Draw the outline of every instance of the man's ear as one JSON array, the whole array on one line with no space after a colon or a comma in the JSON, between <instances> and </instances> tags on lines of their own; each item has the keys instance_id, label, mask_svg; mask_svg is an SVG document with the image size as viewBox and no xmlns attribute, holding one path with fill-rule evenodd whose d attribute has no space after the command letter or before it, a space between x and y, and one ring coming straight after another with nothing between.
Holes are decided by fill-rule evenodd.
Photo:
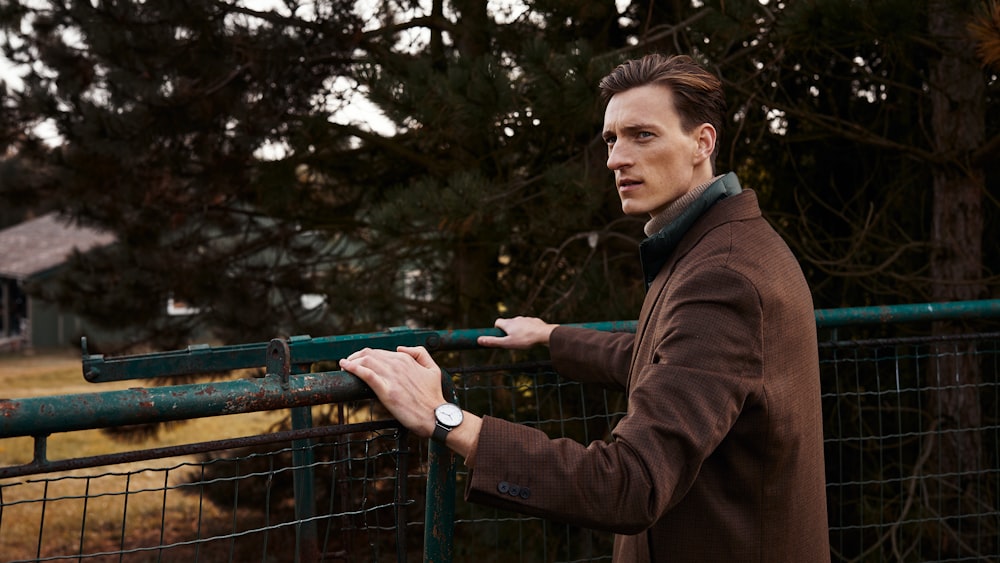
<instances>
[{"instance_id":1,"label":"man's ear","mask_svg":"<svg viewBox=\"0 0 1000 563\"><path fill-rule=\"evenodd\" d=\"M710 158L714 151L717 138L717 133L714 127L708 123L703 123L697 127L695 131L696 149L694 157L696 165L706 159Z\"/></svg>"}]
</instances>

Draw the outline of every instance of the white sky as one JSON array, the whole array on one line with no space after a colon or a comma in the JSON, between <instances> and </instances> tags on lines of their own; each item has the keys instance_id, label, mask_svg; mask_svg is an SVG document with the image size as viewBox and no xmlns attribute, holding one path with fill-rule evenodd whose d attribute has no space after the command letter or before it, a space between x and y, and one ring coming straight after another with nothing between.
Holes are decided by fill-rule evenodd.
<instances>
[{"instance_id":1,"label":"white sky","mask_svg":"<svg viewBox=\"0 0 1000 563\"><path fill-rule=\"evenodd\" d=\"M10 87L19 90L22 86L21 81L10 61L0 55L0 81L4 81Z\"/></svg>"}]
</instances>

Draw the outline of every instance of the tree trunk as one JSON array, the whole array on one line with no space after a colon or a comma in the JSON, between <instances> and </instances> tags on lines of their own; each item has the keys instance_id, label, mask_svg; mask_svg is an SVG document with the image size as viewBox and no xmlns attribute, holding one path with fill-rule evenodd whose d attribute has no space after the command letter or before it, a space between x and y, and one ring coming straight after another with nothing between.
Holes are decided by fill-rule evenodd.
<instances>
[{"instance_id":1,"label":"tree trunk","mask_svg":"<svg viewBox=\"0 0 1000 563\"><path fill-rule=\"evenodd\" d=\"M932 295L936 302L981 299L985 293L982 277L983 198L985 181L983 168L972 165L972 153L985 142L985 82L981 67L974 58L975 46L967 29L970 14L962 10L965 3L946 0L930 0L928 4L929 30L932 41L941 48L940 58L932 61L930 67L930 90L934 152L943 159L932 168L933 202L931 271L933 280ZM929 414L934 419L936 439L929 443L934 449L923 472L928 476L926 508L940 512L941 525L934 531L936 550L944 556L970 556L960 531L977 530L975 517L985 499L976 498L980 492L975 490L977 473L982 470L980 371L972 343L940 344L933 349L927 385L930 389ZM937 322L933 328L936 335L952 334L961 330L959 323Z\"/></svg>"}]
</instances>

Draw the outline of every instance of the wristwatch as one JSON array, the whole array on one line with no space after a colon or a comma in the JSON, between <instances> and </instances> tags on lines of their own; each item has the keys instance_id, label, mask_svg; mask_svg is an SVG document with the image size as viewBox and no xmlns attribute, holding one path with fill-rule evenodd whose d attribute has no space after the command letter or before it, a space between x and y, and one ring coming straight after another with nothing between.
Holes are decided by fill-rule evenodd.
<instances>
[{"instance_id":1,"label":"wristwatch","mask_svg":"<svg viewBox=\"0 0 1000 563\"><path fill-rule=\"evenodd\" d=\"M432 439L441 443L445 443L446 437L451 430L461 424L464 418L462 410L456 405L452 403L445 403L435 408L434 412L435 416L435 427L432 434Z\"/></svg>"}]
</instances>

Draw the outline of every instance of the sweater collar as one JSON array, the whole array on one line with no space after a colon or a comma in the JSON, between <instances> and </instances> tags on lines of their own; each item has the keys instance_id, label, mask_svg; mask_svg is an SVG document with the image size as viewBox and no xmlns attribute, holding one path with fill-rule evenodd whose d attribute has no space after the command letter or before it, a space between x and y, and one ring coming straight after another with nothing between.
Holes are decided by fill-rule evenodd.
<instances>
[{"instance_id":1,"label":"sweater collar","mask_svg":"<svg viewBox=\"0 0 1000 563\"><path fill-rule=\"evenodd\" d=\"M644 231L647 237L653 236L667 226L704 193L707 188L723 176L719 175L710 180L690 190L669 205L659 213L651 218L644 226Z\"/></svg>"},{"instance_id":2,"label":"sweater collar","mask_svg":"<svg viewBox=\"0 0 1000 563\"><path fill-rule=\"evenodd\" d=\"M640 245L640 257L647 289L655 278L683 236L700 216L716 202L726 197L739 194L742 190L735 173L730 172L693 189L670 205L647 223L645 229L648 236Z\"/></svg>"}]
</instances>

